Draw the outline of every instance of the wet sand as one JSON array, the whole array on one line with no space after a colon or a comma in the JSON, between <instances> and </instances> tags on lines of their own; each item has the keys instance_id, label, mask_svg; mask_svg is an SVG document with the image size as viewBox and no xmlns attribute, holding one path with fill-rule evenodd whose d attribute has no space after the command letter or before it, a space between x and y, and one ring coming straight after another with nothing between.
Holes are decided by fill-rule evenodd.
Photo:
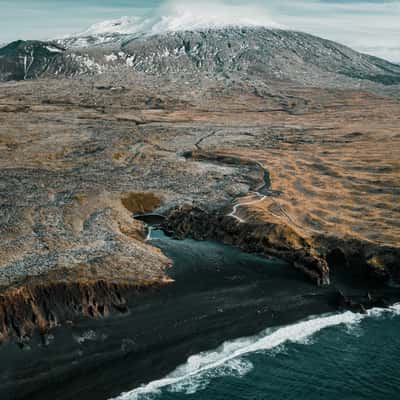
<instances>
[{"instance_id":1,"label":"wet sand","mask_svg":"<svg viewBox=\"0 0 400 400\"><path fill-rule=\"evenodd\" d=\"M176 241L157 232L153 242L174 260L174 267L168 272L176 282L164 288L140 294L130 300L130 310L127 315L100 320L83 320L73 325L60 328L52 332L44 345L43 338L37 337L31 345L22 350L15 344L9 344L0 348L1 365L0 372L0 391L2 399L65 400L81 396L86 400L98 400L107 399L145 383L164 376L186 360L190 355L217 347L224 341L257 333L266 327L287 324L309 316L334 311L337 307L337 292L331 288L317 288L306 280L302 274L283 262L247 254L231 247L211 242L197 242L192 240Z\"/></svg>"}]
</instances>

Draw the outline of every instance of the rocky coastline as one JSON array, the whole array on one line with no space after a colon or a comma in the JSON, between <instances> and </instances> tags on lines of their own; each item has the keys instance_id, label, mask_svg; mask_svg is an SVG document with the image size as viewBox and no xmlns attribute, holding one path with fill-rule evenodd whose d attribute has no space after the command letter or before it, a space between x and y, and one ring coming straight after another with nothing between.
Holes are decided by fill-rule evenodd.
<instances>
[{"instance_id":1,"label":"rocky coastline","mask_svg":"<svg viewBox=\"0 0 400 400\"><path fill-rule=\"evenodd\" d=\"M143 291L161 286L167 282L157 281L138 284L104 281L60 281L36 282L32 280L15 288L10 288L0 294L0 342L3 343L13 339L21 348L28 346L32 338L38 333L44 338L54 329L62 325L70 325L82 318L90 318L94 319L104 318L117 314L125 314L129 311L127 297L139 296Z\"/></svg>"},{"instance_id":2,"label":"rocky coastline","mask_svg":"<svg viewBox=\"0 0 400 400\"><path fill-rule=\"evenodd\" d=\"M226 339L253 334L267 326L278 326L317 314L350 310L357 312L394 303L400 299L400 179L400 104L398 94L399 66L355 52L343 46L302 33L235 28L144 37L77 49L74 42L17 42L0 49L0 311L0 357L6 361L0 371L2 399L44 399L42 388L49 387L48 399L67 400L84 391L87 399L101 399L102 393L117 395L127 387L161 377L195 352L218 346ZM145 216L157 215L157 225L171 237L152 242ZM119 368L104 370L110 377L99 384L99 369L114 363ZM54 376L46 375L46 358L54 361ZM218 256L227 253L228 266ZM219 54L211 49L221 46Z\"/></svg>"}]
</instances>

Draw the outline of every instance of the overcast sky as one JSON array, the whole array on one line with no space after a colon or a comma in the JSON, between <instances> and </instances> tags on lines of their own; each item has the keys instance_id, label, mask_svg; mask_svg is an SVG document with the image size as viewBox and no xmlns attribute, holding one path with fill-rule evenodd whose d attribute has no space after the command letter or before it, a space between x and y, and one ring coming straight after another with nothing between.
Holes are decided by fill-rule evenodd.
<instances>
[{"instance_id":1,"label":"overcast sky","mask_svg":"<svg viewBox=\"0 0 400 400\"><path fill-rule=\"evenodd\" d=\"M358 50L386 58L400 63L400 0L256 0L252 1L236 0L218 0L205 3L199 0L172 0L168 1L156 0L0 0L0 44L17 39L42 39L59 37L69 33L83 31L92 24L104 20L125 16L146 15L160 13L159 7L165 5L161 12L169 12L164 3L173 4L179 3L181 7L192 8L191 4L203 4L210 16L216 4L231 7L226 9L228 14L243 13L246 7L250 10L245 15L254 13L256 18L265 15L267 19L290 28L308 32L346 44Z\"/></svg>"}]
</instances>

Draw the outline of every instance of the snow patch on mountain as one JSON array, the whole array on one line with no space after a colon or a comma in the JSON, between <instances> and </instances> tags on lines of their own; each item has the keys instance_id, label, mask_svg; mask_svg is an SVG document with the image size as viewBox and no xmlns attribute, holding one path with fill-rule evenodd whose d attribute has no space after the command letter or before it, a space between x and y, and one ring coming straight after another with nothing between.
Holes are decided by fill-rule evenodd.
<instances>
[{"instance_id":1,"label":"snow patch on mountain","mask_svg":"<svg viewBox=\"0 0 400 400\"><path fill-rule=\"evenodd\" d=\"M265 27L273 29L286 29L283 25L276 23L266 12L264 7L230 5L207 1L196 4L185 1L177 0L169 2L158 10L155 15L142 17L134 16L126 16L116 19L98 22L83 32L65 37L59 41L73 47L82 47L107 43L119 40L126 36L149 36L171 32L211 29L218 29L226 27Z\"/></svg>"},{"instance_id":2,"label":"snow patch on mountain","mask_svg":"<svg viewBox=\"0 0 400 400\"><path fill-rule=\"evenodd\" d=\"M56 53L63 53L64 51L64 50L57 47L48 45L49 46L45 46L45 47L49 52Z\"/></svg>"}]
</instances>

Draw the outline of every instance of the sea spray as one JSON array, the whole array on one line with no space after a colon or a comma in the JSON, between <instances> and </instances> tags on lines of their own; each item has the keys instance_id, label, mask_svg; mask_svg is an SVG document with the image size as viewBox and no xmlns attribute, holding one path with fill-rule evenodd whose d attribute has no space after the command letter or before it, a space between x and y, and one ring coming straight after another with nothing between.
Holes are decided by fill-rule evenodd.
<instances>
[{"instance_id":1,"label":"sea spray","mask_svg":"<svg viewBox=\"0 0 400 400\"><path fill-rule=\"evenodd\" d=\"M339 325L352 326L357 325L364 319L368 317L378 318L384 316L393 316L400 315L400 303L387 308L376 308L369 310L366 315L348 311L338 314L315 317L290 325L274 329L270 328L255 336L228 341L215 350L201 353L189 357L186 363L179 367L165 378L154 381L121 395L114 400L135 400L147 395L160 393L163 388L173 392L182 391L189 394L207 386L210 380L218 376L235 375L244 375L252 369L251 361L244 360L240 357L249 354L268 350L272 350L289 342L303 344L309 343L308 339L321 330Z\"/></svg>"}]
</instances>

